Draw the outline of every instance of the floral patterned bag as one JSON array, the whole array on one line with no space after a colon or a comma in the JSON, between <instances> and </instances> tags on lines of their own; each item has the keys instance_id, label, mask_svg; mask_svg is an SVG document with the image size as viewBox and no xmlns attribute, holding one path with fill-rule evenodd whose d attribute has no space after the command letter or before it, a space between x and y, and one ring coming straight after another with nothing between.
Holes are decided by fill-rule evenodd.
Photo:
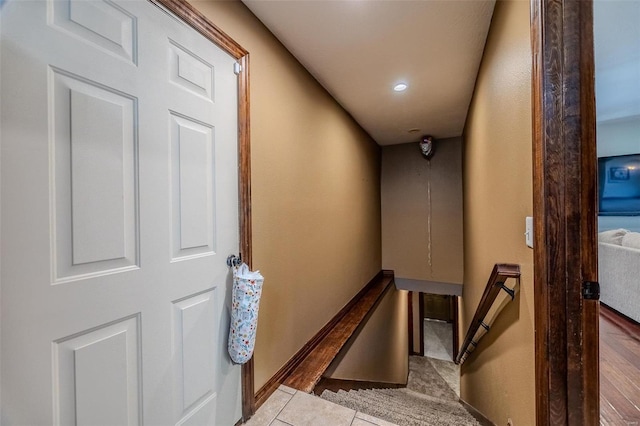
<instances>
[{"instance_id":1,"label":"floral patterned bag","mask_svg":"<svg viewBox=\"0 0 640 426\"><path fill-rule=\"evenodd\" d=\"M257 271L251 272L247 264L243 263L239 266L233 268L233 285L232 298L231 321L228 343L228 351L231 358L236 364L245 364L252 356L255 344L260 297L264 280L263 276Z\"/></svg>"}]
</instances>

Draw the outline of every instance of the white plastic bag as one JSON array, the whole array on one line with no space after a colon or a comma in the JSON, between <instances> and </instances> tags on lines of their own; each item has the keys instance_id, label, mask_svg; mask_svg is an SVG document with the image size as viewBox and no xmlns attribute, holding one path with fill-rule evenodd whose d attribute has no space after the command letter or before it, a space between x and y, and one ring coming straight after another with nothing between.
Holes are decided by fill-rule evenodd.
<instances>
[{"instance_id":1,"label":"white plastic bag","mask_svg":"<svg viewBox=\"0 0 640 426\"><path fill-rule=\"evenodd\" d=\"M260 297L264 280L263 276L257 271L251 272L247 264L243 263L238 267L233 267L233 285L232 298L231 321L228 343L228 351L231 358L236 364L245 364L252 356L255 344Z\"/></svg>"}]
</instances>

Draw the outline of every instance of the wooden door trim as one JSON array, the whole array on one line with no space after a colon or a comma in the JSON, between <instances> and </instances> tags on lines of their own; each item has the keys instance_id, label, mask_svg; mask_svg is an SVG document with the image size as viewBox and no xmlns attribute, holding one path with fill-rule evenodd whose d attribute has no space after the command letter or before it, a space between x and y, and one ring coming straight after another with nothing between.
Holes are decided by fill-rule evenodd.
<instances>
[{"instance_id":1,"label":"wooden door trim","mask_svg":"<svg viewBox=\"0 0 640 426\"><path fill-rule=\"evenodd\" d=\"M419 355L424 356L425 352L424 329L424 322L425 318L424 309L424 293L418 292L419 298L418 304L419 308Z\"/></svg>"},{"instance_id":2,"label":"wooden door trim","mask_svg":"<svg viewBox=\"0 0 640 426\"><path fill-rule=\"evenodd\" d=\"M454 361L457 357L459 352L459 315L458 296L452 294L451 299L453 321L452 328L453 326L452 335L452 343L453 347L452 352Z\"/></svg>"},{"instance_id":3,"label":"wooden door trim","mask_svg":"<svg viewBox=\"0 0 640 426\"><path fill-rule=\"evenodd\" d=\"M532 0L533 102L533 126L534 255L536 394L537 425L598 425L599 420L598 333L598 301L583 300L581 293L583 281L597 281L597 235L595 113L592 0Z\"/></svg>"},{"instance_id":4,"label":"wooden door trim","mask_svg":"<svg viewBox=\"0 0 640 426\"><path fill-rule=\"evenodd\" d=\"M408 347L408 351L409 355L415 355L414 348L414 332L413 309L413 292L408 290L408 331L409 335L408 342L409 343Z\"/></svg>"},{"instance_id":5,"label":"wooden door trim","mask_svg":"<svg viewBox=\"0 0 640 426\"><path fill-rule=\"evenodd\" d=\"M238 151L239 217L240 251L244 262L252 267L252 235L251 212L251 176L250 153L250 93L249 52L215 25L206 17L186 0L148 0L153 3L161 6L175 15L230 55L239 62L242 68L238 78ZM255 412L254 373L253 356L247 363L242 365L242 416L246 422Z\"/></svg>"},{"instance_id":6,"label":"wooden door trim","mask_svg":"<svg viewBox=\"0 0 640 426\"><path fill-rule=\"evenodd\" d=\"M186 0L148 0L154 3L161 5L218 46L236 59L240 59L249 53L239 44L215 25L204 15Z\"/></svg>"}]
</instances>

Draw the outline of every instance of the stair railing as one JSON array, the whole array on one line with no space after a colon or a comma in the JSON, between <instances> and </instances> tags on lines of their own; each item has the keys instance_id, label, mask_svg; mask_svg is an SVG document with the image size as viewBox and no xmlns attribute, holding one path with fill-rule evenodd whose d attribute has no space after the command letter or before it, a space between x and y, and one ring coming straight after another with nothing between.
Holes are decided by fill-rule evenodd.
<instances>
[{"instance_id":1,"label":"stair railing","mask_svg":"<svg viewBox=\"0 0 640 426\"><path fill-rule=\"evenodd\" d=\"M520 266L517 264L495 264L475 314L471 322L460 350L455 361L458 364L462 364L473 351L476 347L480 339L490 330L491 326L496 318L509 301L514 299L519 286L520 276ZM511 289L504 284L508 278L513 278L517 281Z\"/></svg>"}]
</instances>

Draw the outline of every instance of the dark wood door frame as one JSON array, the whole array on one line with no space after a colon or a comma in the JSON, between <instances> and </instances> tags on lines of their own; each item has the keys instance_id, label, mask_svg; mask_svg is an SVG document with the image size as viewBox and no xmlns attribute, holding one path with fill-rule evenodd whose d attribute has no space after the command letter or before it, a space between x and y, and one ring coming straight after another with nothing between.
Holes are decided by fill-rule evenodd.
<instances>
[{"instance_id":1,"label":"dark wood door frame","mask_svg":"<svg viewBox=\"0 0 640 426\"><path fill-rule=\"evenodd\" d=\"M582 299L582 286L584 281L597 281L597 184L595 124L593 17L591 0L532 0L533 88L534 216L535 226L534 259L536 379L536 401L537 425L599 425L598 322L598 301Z\"/></svg>"},{"instance_id":2,"label":"dark wood door frame","mask_svg":"<svg viewBox=\"0 0 640 426\"><path fill-rule=\"evenodd\" d=\"M408 290L408 335L408 355L414 355L414 333L413 310L413 292Z\"/></svg>"},{"instance_id":3,"label":"dark wood door frame","mask_svg":"<svg viewBox=\"0 0 640 426\"><path fill-rule=\"evenodd\" d=\"M424 356L424 301L422 292L408 291L408 310L409 350L409 355ZM414 295L417 295L418 301L418 324L414 324ZM415 327L419 327L419 350L415 351L415 343L414 337L415 331Z\"/></svg>"},{"instance_id":4,"label":"dark wood door frame","mask_svg":"<svg viewBox=\"0 0 640 426\"><path fill-rule=\"evenodd\" d=\"M453 359L454 361L457 357L459 352L459 301L458 296L452 294L451 298L452 310L452 315L453 319L452 324L452 343L453 347L452 351Z\"/></svg>"},{"instance_id":5,"label":"dark wood door frame","mask_svg":"<svg viewBox=\"0 0 640 426\"><path fill-rule=\"evenodd\" d=\"M424 293L420 292L418 293L419 319L419 354L420 356L424 356L425 352L424 329L425 314L424 311Z\"/></svg>"},{"instance_id":6,"label":"dark wood door frame","mask_svg":"<svg viewBox=\"0 0 640 426\"><path fill-rule=\"evenodd\" d=\"M243 261L251 267L252 263L251 193L250 142L249 53L229 36L217 27L200 12L186 0L149 0L152 2L161 5L222 49L238 61L241 67L241 71L238 76L238 149L239 219L240 251ZM253 357L248 363L242 365L242 415L244 420L248 420L255 412L254 373Z\"/></svg>"}]
</instances>

